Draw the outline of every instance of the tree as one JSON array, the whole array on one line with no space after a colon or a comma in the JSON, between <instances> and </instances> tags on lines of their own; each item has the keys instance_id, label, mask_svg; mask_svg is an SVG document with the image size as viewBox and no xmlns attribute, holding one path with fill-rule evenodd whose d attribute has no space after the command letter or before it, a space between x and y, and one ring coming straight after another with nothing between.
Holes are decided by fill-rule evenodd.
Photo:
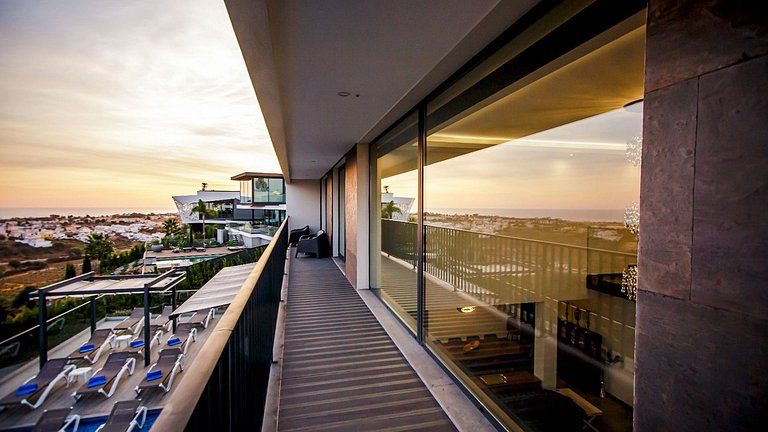
<instances>
[{"instance_id":1,"label":"tree","mask_svg":"<svg viewBox=\"0 0 768 432\"><path fill-rule=\"evenodd\" d=\"M74 265L70 263L67 263L65 267L65 271L64 280L72 278L76 276L76 270Z\"/></svg>"},{"instance_id":2,"label":"tree","mask_svg":"<svg viewBox=\"0 0 768 432\"><path fill-rule=\"evenodd\" d=\"M82 269L82 273L87 273L92 271L92 267L90 259L88 256L85 256L83 260Z\"/></svg>"},{"instance_id":3,"label":"tree","mask_svg":"<svg viewBox=\"0 0 768 432\"><path fill-rule=\"evenodd\" d=\"M109 255L114 251L114 247L112 243L105 234L99 233L90 233L86 241L85 255L90 258L96 259L100 261Z\"/></svg>"},{"instance_id":4,"label":"tree","mask_svg":"<svg viewBox=\"0 0 768 432\"><path fill-rule=\"evenodd\" d=\"M212 209L208 207L206 203L202 200L197 201L199 202L189 211L198 213L202 221L202 229L203 243L205 240L205 220L206 216L216 216L216 212Z\"/></svg>"},{"instance_id":5,"label":"tree","mask_svg":"<svg viewBox=\"0 0 768 432\"><path fill-rule=\"evenodd\" d=\"M396 205L395 205L394 201L390 201L382 206L381 217L385 219L391 219L395 213L402 215L402 210Z\"/></svg>"},{"instance_id":6,"label":"tree","mask_svg":"<svg viewBox=\"0 0 768 432\"><path fill-rule=\"evenodd\" d=\"M163 223L163 227L165 235L170 237L175 235L180 232L180 227L178 221L174 218L168 218Z\"/></svg>"}]
</instances>

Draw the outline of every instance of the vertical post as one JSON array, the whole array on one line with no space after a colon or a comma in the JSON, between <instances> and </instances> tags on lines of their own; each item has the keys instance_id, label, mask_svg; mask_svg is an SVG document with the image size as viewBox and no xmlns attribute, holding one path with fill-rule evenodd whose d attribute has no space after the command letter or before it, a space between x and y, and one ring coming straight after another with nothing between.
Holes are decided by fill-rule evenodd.
<instances>
[{"instance_id":1,"label":"vertical post","mask_svg":"<svg viewBox=\"0 0 768 432\"><path fill-rule=\"evenodd\" d=\"M89 301L90 305L90 323L91 335L95 332L96 326L96 313L95 302L96 296L92 296Z\"/></svg>"},{"instance_id":2,"label":"vertical post","mask_svg":"<svg viewBox=\"0 0 768 432\"><path fill-rule=\"evenodd\" d=\"M143 297L144 309L144 360L145 366L149 366L150 362L151 350L150 329L149 327L150 323L149 300L149 284L144 284L144 293Z\"/></svg>"},{"instance_id":3,"label":"vertical post","mask_svg":"<svg viewBox=\"0 0 768 432\"><path fill-rule=\"evenodd\" d=\"M417 276L417 339L420 344L424 345L425 307L425 300L424 277L423 273L424 267L424 202L424 169L426 157L426 140L425 115L426 107L422 104L418 109L418 172L417 177L418 197L417 222L418 226L417 237L417 264L416 268Z\"/></svg>"},{"instance_id":4,"label":"vertical post","mask_svg":"<svg viewBox=\"0 0 768 432\"><path fill-rule=\"evenodd\" d=\"M176 284L174 284L172 288L172 292L171 301L172 310L175 311L177 306L177 299ZM177 321L177 317L174 317L172 321L172 328L174 334L176 331Z\"/></svg>"},{"instance_id":5,"label":"vertical post","mask_svg":"<svg viewBox=\"0 0 768 432\"><path fill-rule=\"evenodd\" d=\"M41 369L47 361L47 348L48 344L47 329L47 309L46 298L44 289L39 289L38 292L39 308L38 312L39 326L39 364Z\"/></svg>"}]
</instances>

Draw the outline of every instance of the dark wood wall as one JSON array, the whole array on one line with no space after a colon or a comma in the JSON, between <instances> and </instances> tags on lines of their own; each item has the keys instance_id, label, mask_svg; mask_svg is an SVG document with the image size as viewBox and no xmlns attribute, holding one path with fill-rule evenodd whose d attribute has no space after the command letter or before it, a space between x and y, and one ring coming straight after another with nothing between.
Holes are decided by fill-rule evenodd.
<instances>
[{"instance_id":1,"label":"dark wood wall","mask_svg":"<svg viewBox=\"0 0 768 432\"><path fill-rule=\"evenodd\" d=\"M636 358L635 431L686 430L763 430L768 413L768 182L768 20L764 1L694 1L650 0L648 14L641 212Z\"/></svg>"}]
</instances>

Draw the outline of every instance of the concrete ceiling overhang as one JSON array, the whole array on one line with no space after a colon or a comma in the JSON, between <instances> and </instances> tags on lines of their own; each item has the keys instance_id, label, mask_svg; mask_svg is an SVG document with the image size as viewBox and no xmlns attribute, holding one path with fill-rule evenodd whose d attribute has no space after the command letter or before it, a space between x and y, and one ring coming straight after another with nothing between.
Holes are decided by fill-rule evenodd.
<instances>
[{"instance_id":1,"label":"concrete ceiling overhang","mask_svg":"<svg viewBox=\"0 0 768 432\"><path fill-rule=\"evenodd\" d=\"M538 0L503 1L495 0L451 0L429 1L395 0L328 0L322 1L250 0L225 0L226 5L277 155L286 179L319 179L357 143L370 141L401 116L533 6ZM339 96L340 91L350 93L345 97Z\"/></svg>"}]
</instances>

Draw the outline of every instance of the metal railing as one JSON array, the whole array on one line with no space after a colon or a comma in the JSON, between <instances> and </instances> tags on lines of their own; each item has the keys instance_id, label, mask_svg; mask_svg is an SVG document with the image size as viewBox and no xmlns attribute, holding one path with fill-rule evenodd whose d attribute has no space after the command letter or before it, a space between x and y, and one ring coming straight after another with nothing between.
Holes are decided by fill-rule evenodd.
<instances>
[{"instance_id":1,"label":"metal railing","mask_svg":"<svg viewBox=\"0 0 768 432\"><path fill-rule=\"evenodd\" d=\"M607 274L619 272L638 261L636 250L630 252L477 232L425 224L425 265L424 272L449 284L459 291L466 292L493 304L496 299L530 301L542 296L565 297L586 289L586 278L588 274ZM382 252L415 266L417 258L416 252L417 228L416 223L392 220L382 220Z\"/></svg>"},{"instance_id":2,"label":"metal railing","mask_svg":"<svg viewBox=\"0 0 768 432\"><path fill-rule=\"evenodd\" d=\"M185 370L179 383L152 427L152 431L221 431L258 430L263 416L269 374L272 357L278 308L286 258L288 232L286 228L287 218L280 227L235 298L229 306L197 355Z\"/></svg>"}]
</instances>

